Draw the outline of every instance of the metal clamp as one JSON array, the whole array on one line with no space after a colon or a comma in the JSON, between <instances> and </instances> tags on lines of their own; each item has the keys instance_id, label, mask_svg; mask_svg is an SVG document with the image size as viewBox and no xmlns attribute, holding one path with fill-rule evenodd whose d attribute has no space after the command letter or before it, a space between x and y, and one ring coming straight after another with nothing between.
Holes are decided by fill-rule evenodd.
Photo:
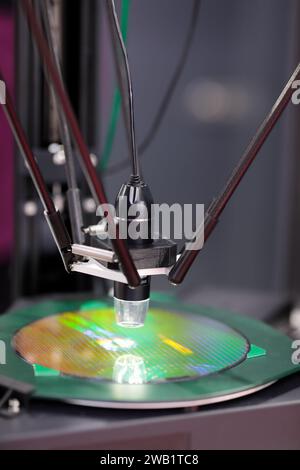
<instances>
[{"instance_id":1,"label":"metal clamp","mask_svg":"<svg viewBox=\"0 0 300 470\"><path fill-rule=\"evenodd\" d=\"M71 271L85 274L107 279L113 281L123 283L128 285L127 280L123 273L117 270L110 269L105 266L94 259L90 259L85 262L78 262L74 263L71 267ZM138 272L141 278L149 276L157 276L161 275L168 276L171 269L171 267L162 267L158 268L140 269L139 268Z\"/></svg>"},{"instance_id":2,"label":"metal clamp","mask_svg":"<svg viewBox=\"0 0 300 470\"><path fill-rule=\"evenodd\" d=\"M26 408L28 406L29 400L34 391L34 387L32 385L22 382L0 375L0 416L6 418L13 418L19 415L24 407Z\"/></svg>"},{"instance_id":3,"label":"metal clamp","mask_svg":"<svg viewBox=\"0 0 300 470\"><path fill-rule=\"evenodd\" d=\"M89 258L93 259L107 263L113 263L118 261L116 256L114 252L107 250L88 246L84 245L73 244L71 248L73 254L87 258Z\"/></svg>"}]
</instances>

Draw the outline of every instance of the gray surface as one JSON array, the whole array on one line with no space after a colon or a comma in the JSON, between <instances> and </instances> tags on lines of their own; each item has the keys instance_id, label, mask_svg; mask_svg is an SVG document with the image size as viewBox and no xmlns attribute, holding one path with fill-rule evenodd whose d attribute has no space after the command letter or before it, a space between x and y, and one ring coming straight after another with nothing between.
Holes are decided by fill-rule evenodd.
<instances>
[{"instance_id":1,"label":"gray surface","mask_svg":"<svg viewBox=\"0 0 300 470\"><path fill-rule=\"evenodd\" d=\"M251 290L247 289L240 290L232 289L218 288L206 285L194 290L187 291L186 288L181 295L182 300L191 304L208 306L231 311L238 314L252 316L260 320L271 321L284 310L288 310L291 303L289 295L284 293L277 293Z\"/></svg>"},{"instance_id":2,"label":"gray surface","mask_svg":"<svg viewBox=\"0 0 300 470\"><path fill-rule=\"evenodd\" d=\"M252 397L227 404L204 408L199 411L187 413L183 411L169 413L163 412L132 413L77 408L49 404L47 407L43 404L33 406L30 412L13 421L0 421L0 449L18 448L67 449L110 449L117 448L140 449L149 449L153 441L154 448L167 449L194 449L247 448L300 449L300 394L299 377L294 377Z\"/></svg>"},{"instance_id":3,"label":"gray surface","mask_svg":"<svg viewBox=\"0 0 300 470\"><path fill-rule=\"evenodd\" d=\"M194 449L245 448L300 449L300 382L298 374L252 396L223 404L200 408L199 411L186 412L184 410L152 412L128 412L82 408L54 403L34 402L29 411L12 421L7 421L0 418L0 449L16 448L71 449L156 449ZM237 291L230 294L235 306L238 298L241 309L246 312L254 304L262 317L268 303L267 316L271 312L272 298L268 295L248 295L248 300ZM279 306L285 304L275 298L273 311L277 311ZM219 303L225 302L226 294L219 293ZM215 291L213 295L216 303L217 294ZM228 296L226 301L229 308Z\"/></svg>"}]
</instances>

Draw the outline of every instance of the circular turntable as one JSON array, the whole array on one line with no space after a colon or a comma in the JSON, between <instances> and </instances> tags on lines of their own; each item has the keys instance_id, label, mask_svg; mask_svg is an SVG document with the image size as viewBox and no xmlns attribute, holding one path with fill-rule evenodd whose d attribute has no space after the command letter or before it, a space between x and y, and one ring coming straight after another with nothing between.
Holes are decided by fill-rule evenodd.
<instances>
[{"instance_id":1,"label":"circular turntable","mask_svg":"<svg viewBox=\"0 0 300 470\"><path fill-rule=\"evenodd\" d=\"M261 323L246 317L202 307L187 306L176 302L167 303L153 302L145 326L140 329L124 329L116 324L111 302L94 302L53 301L38 304L9 314L0 319L0 337L9 345L7 365L3 367L3 374L35 385L35 397L60 400L86 405L113 408L164 408L185 407L220 402L252 393L265 387L282 377L300 369L291 363L291 340L280 333Z\"/></svg>"}]
</instances>

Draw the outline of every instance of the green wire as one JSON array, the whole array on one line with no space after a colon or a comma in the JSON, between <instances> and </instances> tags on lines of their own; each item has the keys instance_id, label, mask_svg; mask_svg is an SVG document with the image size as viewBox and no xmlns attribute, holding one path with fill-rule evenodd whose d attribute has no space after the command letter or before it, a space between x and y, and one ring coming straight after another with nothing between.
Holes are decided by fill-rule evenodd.
<instances>
[{"instance_id":1,"label":"green wire","mask_svg":"<svg viewBox=\"0 0 300 470\"><path fill-rule=\"evenodd\" d=\"M111 155L114 141L116 133L117 126L120 114L121 104L121 94L119 88L116 88L114 93L112 109L110 117L109 122L108 130L106 135L103 153L100 160L98 167L100 171L106 171ZM122 0L121 17L121 30L123 37L125 44L127 39L129 16L131 0Z\"/></svg>"}]
</instances>

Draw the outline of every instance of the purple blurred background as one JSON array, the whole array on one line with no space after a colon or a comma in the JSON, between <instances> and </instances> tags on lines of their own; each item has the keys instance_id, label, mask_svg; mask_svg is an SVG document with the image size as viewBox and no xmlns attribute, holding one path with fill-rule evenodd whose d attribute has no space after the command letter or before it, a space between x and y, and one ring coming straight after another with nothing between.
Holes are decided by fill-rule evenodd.
<instances>
[{"instance_id":1,"label":"purple blurred background","mask_svg":"<svg viewBox=\"0 0 300 470\"><path fill-rule=\"evenodd\" d=\"M0 115L0 150L1 154L0 163L0 262L6 261L10 256L13 243L13 140L2 112ZM14 24L12 15L7 10L0 10L0 40L1 48L0 52L1 60L1 67L9 90L13 93L14 52Z\"/></svg>"}]
</instances>

